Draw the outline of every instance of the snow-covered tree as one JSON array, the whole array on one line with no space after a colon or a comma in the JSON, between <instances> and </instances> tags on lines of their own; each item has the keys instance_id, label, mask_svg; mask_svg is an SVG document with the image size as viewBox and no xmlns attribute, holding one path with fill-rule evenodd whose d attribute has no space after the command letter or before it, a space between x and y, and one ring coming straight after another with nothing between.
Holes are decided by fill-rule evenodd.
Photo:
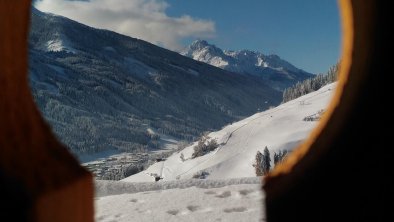
<instances>
[{"instance_id":1,"label":"snow-covered tree","mask_svg":"<svg viewBox=\"0 0 394 222\"><path fill-rule=\"evenodd\" d=\"M265 154L263 154L259 151L258 150L255 158L255 162L253 165L254 169L255 167L256 176L262 176L268 174L270 170L271 166L271 162L270 153L267 146L266 146L263 152Z\"/></svg>"},{"instance_id":2,"label":"snow-covered tree","mask_svg":"<svg viewBox=\"0 0 394 222\"><path fill-rule=\"evenodd\" d=\"M192 155L192 159L197 157L202 156L214 150L219 146L216 139L212 139L208 136L207 135L203 135L198 142L199 143L195 146L194 147L194 151Z\"/></svg>"},{"instance_id":3,"label":"snow-covered tree","mask_svg":"<svg viewBox=\"0 0 394 222\"><path fill-rule=\"evenodd\" d=\"M263 154L259 151L258 150L255 158L255 164L253 164L254 168L255 168L256 176L263 176L264 174L262 168Z\"/></svg>"}]
</instances>

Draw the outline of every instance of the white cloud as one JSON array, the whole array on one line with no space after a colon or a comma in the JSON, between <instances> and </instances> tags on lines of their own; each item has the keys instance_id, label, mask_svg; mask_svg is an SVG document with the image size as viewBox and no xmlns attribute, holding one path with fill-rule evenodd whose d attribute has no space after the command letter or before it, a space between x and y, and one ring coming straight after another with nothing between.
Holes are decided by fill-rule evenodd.
<instances>
[{"instance_id":1,"label":"white cloud","mask_svg":"<svg viewBox=\"0 0 394 222\"><path fill-rule=\"evenodd\" d=\"M179 17L171 17L166 14L166 10L170 5L163 0L92 0L88 1L68 0L39 0L34 4L39 10L61 15L94 27L112 30L133 37L145 40L154 44L158 44L173 50L179 50L183 47L180 43L183 38L211 38L215 36L215 25L213 21L199 19L186 15Z\"/></svg>"}]
</instances>

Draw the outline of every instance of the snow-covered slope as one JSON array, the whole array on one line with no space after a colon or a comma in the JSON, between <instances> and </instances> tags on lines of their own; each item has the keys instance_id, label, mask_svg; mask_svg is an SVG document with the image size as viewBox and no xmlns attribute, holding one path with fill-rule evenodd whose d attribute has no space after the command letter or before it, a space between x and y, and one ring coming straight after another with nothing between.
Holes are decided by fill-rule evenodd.
<instances>
[{"instance_id":1,"label":"snow-covered slope","mask_svg":"<svg viewBox=\"0 0 394 222\"><path fill-rule=\"evenodd\" d=\"M223 50L203 40L196 40L181 52L181 54L202 62L230 71L240 73L247 73L261 77L270 83L270 85L282 90L295 83L311 77L311 74L304 71L298 68L276 55L265 55L259 52L247 50L235 51L229 51Z\"/></svg>"},{"instance_id":2,"label":"snow-covered slope","mask_svg":"<svg viewBox=\"0 0 394 222\"><path fill-rule=\"evenodd\" d=\"M243 184L242 183L222 186L215 186L216 182L212 183L207 183L208 186L198 186L198 180L187 180L188 183L195 186L180 187L171 189L157 189L145 191L133 192L124 192L119 195L103 195L99 192L95 200L96 206L96 221L100 222L113 221L123 222L133 221L146 222L157 221L191 221L203 222L218 221L264 221L265 218L262 205L264 196L261 190L261 185L257 177L245 182L256 182ZM141 184L97 181L97 184L100 191L104 188L122 192L130 188L144 188L147 183ZM173 181L177 184L183 185L182 181ZM159 183L151 182L151 186L165 183ZM229 182L225 179L224 183Z\"/></svg>"},{"instance_id":3,"label":"snow-covered slope","mask_svg":"<svg viewBox=\"0 0 394 222\"><path fill-rule=\"evenodd\" d=\"M227 126L219 131L210 133L209 136L216 139L220 145L217 149L201 157L191 159L193 148L197 143L190 146L179 152L174 154L164 161L156 163L144 171L124 179L123 181L136 182L153 181L152 174L162 175L164 181L168 180L187 179L192 178L196 173L204 171L210 174L206 178L213 179L238 178L241 177L251 177L255 176L255 172L252 166L257 151L262 151L266 145L273 155L274 151L285 150L291 150L306 137L313 127L316 125L317 121L303 121L304 118L310 116L316 116L320 111L325 109L329 101L336 83L325 86L317 91L301 97L264 112L258 113L245 119ZM186 160L182 161L180 157L183 154Z\"/></svg>"}]
</instances>

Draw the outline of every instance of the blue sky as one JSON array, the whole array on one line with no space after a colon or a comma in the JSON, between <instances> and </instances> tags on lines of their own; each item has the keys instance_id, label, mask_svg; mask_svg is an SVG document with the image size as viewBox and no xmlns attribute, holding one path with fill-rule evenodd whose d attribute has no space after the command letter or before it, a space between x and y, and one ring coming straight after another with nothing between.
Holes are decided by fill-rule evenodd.
<instances>
[{"instance_id":1,"label":"blue sky","mask_svg":"<svg viewBox=\"0 0 394 222\"><path fill-rule=\"evenodd\" d=\"M216 28L216 35L208 41L224 49L235 49L233 50L246 49L260 51L266 54L277 54L298 67L310 72L317 73L323 73L332 65L338 61L340 54L340 43L341 39L339 13L336 0L247 0L243 1L237 0L200 0L196 1L176 0L167 0L170 5L167 10L169 16L178 16L185 14L214 21ZM190 38L183 41L185 43L190 43Z\"/></svg>"},{"instance_id":2,"label":"blue sky","mask_svg":"<svg viewBox=\"0 0 394 222\"><path fill-rule=\"evenodd\" d=\"M35 6L40 10L61 15L94 27L112 30L133 37L145 40L172 50L179 51L196 39L205 39L223 49L237 50L246 49L263 52L265 54L276 54L298 67L313 73L325 73L329 67L338 61L340 50L340 28L338 10L336 0L71 0L37 0Z\"/></svg>"}]
</instances>

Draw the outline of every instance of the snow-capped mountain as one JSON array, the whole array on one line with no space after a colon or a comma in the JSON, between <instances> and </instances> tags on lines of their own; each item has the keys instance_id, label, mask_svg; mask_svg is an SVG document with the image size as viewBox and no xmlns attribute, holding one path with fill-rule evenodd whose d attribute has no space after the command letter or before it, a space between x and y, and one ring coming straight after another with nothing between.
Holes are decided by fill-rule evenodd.
<instances>
[{"instance_id":1,"label":"snow-capped mountain","mask_svg":"<svg viewBox=\"0 0 394 222\"><path fill-rule=\"evenodd\" d=\"M320 116L326 108L333 92L335 88L335 83L324 86L316 91L263 112L257 113L247 118L235 123L228 125L221 130L213 132L208 135L211 139L216 139L219 145L219 147L205 155L195 158L191 158L197 142L179 152L174 154L164 161L156 163L144 171L124 179L125 182L144 182L153 181L152 175L158 175L162 177L164 181L169 181L181 179L190 179L194 177L192 176L205 174L204 177L208 179L224 179L248 177L256 176L254 166L255 158L257 151L261 151L267 146L273 157L273 153L285 150L291 151L296 145L303 141L316 124Z\"/></svg>"},{"instance_id":2,"label":"snow-capped mountain","mask_svg":"<svg viewBox=\"0 0 394 222\"><path fill-rule=\"evenodd\" d=\"M110 31L92 28L61 16L41 12L33 8L31 18L31 28L29 40L29 61L30 83L36 103L60 140L69 146L75 152L93 152L114 149L125 151L143 151L160 148L163 144L162 138L170 136L176 140L192 140L205 130L218 129L228 123L249 115L255 112L280 103L282 94L268 86L260 79L251 75L242 75L217 68L159 47L144 41L115 33Z\"/></svg>"},{"instance_id":3,"label":"snow-capped mountain","mask_svg":"<svg viewBox=\"0 0 394 222\"><path fill-rule=\"evenodd\" d=\"M275 88L282 90L296 83L312 76L313 75L298 68L276 55L265 55L259 52L246 50L236 51L229 51L223 50L211 44L204 40L196 40L184 50L181 53L181 54L202 62L230 71L240 73L246 73L258 76L264 79L267 83Z\"/></svg>"}]
</instances>

